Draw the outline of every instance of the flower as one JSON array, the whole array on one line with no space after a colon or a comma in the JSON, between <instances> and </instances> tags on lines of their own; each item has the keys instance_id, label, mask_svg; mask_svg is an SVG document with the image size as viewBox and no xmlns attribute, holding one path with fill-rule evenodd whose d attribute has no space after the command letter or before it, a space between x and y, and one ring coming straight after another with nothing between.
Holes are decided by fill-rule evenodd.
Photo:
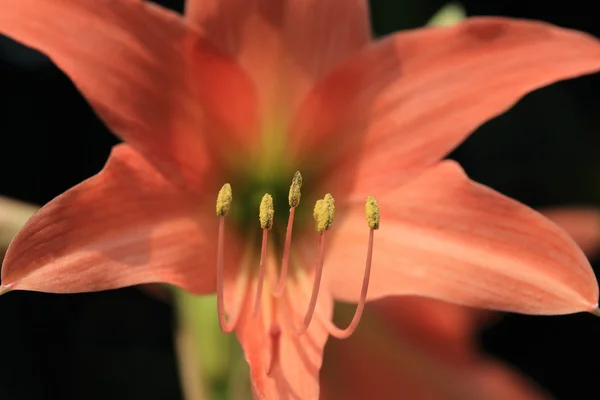
<instances>
[{"instance_id":1,"label":"flower","mask_svg":"<svg viewBox=\"0 0 600 400\"><path fill-rule=\"evenodd\" d=\"M476 307L537 314L557 314L597 310L598 285L585 256L565 232L533 210L467 178L456 162L440 160L482 123L509 108L523 95L540 86L600 69L600 43L591 36L542 23L498 18L474 18L450 28L433 28L402 32L372 43L365 0L188 0L184 17L140 0L0 0L0 32L47 54L72 80L110 129L126 143L115 146L103 171L54 199L31 218L9 246L2 268L2 291L21 289L63 293L104 290L142 283L165 282L197 294L218 293L220 321L224 331L235 330L250 365L254 392L257 398L318 398L322 349L329 335L347 337L356 327L366 300L398 295L418 295ZM341 330L330 323L334 299L360 304L348 330ZM288 230L278 218L289 214L285 202L292 181ZM314 209L319 232L310 221L310 205L325 194ZM262 229L256 216L265 193L273 198L262 206ZM290 273L277 272L280 256ZM301 194L295 171L303 173ZM216 217L214 199L220 191Z\"/></svg>"}]
</instances>

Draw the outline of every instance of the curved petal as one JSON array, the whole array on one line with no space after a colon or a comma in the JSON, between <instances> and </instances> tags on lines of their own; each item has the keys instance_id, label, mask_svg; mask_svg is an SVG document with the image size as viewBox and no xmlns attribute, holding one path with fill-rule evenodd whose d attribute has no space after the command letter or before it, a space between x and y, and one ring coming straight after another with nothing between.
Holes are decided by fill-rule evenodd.
<instances>
[{"instance_id":1,"label":"curved petal","mask_svg":"<svg viewBox=\"0 0 600 400\"><path fill-rule=\"evenodd\" d=\"M431 169L399 189L379 198L382 220L380 229L376 234L369 298L373 299L385 296L414 294L469 306L535 314L559 314L593 310L598 301L598 286L593 272L585 256L569 236L554 224L533 210L482 185L471 181L454 161L446 161ZM362 265L356 265L356 259L363 256L368 234L364 219L364 204L341 217L342 221L332 239L326 267L334 296L346 300L356 301L362 281Z\"/></svg>"},{"instance_id":2,"label":"curved petal","mask_svg":"<svg viewBox=\"0 0 600 400\"><path fill-rule=\"evenodd\" d=\"M564 207L551 207L540 209L539 211L567 232L579 246L589 258L594 257L600 253L600 209L591 206L587 207L582 206L578 207L573 206L571 207L566 206Z\"/></svg>"},{"instance_id":3,"label":"curved petal","mask_svg":"<svg viewBox=\"0 0 600 400\"><path fill-rule=\"evenodd\" d=\"M148 2L136 0L0 0L0 33L5 34L48 55L72 80L111 130L142 153L172 179L182 180L193 189L203 181L198 177L213 153L209 147L212 142L232 135L243 137L255 122L252 108L255 104L253 89L249 80L237 65L211 47L177 15ZM216 131L222 134L208 137L201 133Z\"/></svg>"},{"instance_id":4,"label":"curved petal","mask_svg":"<svg viewBox=\"0 0 600 400\"><path fill-rule=\"evenodd\" d=\"M305 276L301 280L289 282L285 295L280 301L270 296L270 286L275 282L275 259L271 257L269 265L271 281L266 279L260 311L257 316L251 316L255 294L254 290L248 290L243 312L236 332L250 366L253 391L256 399L271 399L294 400L319 398L319 373L322 361L323 351L328 335L319 318L331 318L333 302L328 292L324 290L320 292L317 307L317 312L308 330L300 335L295 334L288 325L292 318L298 323L306 311L310 296L310 289L305 290L305 280L313 278ZM272 325L277 325L281 330L279 341L279 355L271 376L267 376L266 371L270 362L273 347L270 331Z\"/></svg>"},{"instance_id":5,"label":"curved petal","mask_svg":"<svg viewBox=\"0 0 600 400\"><path fill-rule=\"evenodd\" d=\"M217 223L212 202L208 205L202 198L190 198L167 180L131 147L123 144L115 147L105 167L101 172L54 199L32 217L11 243L2 266L2 285L17 289L64 293L105 290L143 283L162 282L173 284L195 293L209 293L214 291ZM230 246L230 251L236 254L234 246Z\"/></svg>"},{"instance_id":6,"label":"curved petal","mask_svg":"<svg viewBox=\"0 0 600 400\"><path fill-rule=\"evenodd\" d=\"M220 48L237 58L254 79L262 93L263 106L270 112L277 112L277 117L295 102L313 81L327 73L331 68L349 55L369 42L370 34L366 0L292 0L288 1L274 0L187 0L185 13L186 18L203 32Z\"/></svg>"},{"instance_id":7,"label":"curved petal","mask_svg":"<svg viewBox=\"0 0 600 400\"><path fill-rule=\"evenodd\" d=\"M600 42L591 36L539 22L486 17L469 19L450 28L428 28L396 34L371 45L326 77L308 96L296 117L290 140L300 157L308 154L315 159L315 153L334 165L324 182L326 190L331 191L335 187L353 188L357 198L362 198L375 187L383 193L398 186L439 160L484 122L506 110L528 92L556 81L600 70Z\"/></svg>"}]
</instances>

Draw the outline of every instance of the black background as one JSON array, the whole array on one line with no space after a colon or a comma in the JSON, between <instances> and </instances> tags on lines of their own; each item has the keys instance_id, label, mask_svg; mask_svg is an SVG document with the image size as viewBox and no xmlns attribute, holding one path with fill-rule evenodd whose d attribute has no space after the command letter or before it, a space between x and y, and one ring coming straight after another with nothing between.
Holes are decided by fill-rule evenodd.
<instances>
[{"instance_id":1,"label":"black background","mask_svg":"<svg viewBox=\"0 0 600 400\"><path fill-rule=\"evenodd\" d=\"M168 306L130 288L102 293L74 295L58 295L16 292L0 298L0 399L175 399L180 396L172 340L173 314ZM595 75L553 85L529 95L508 113L486 124L451 155L463 165L471 177L535 207L559 204L600 204L600 121L599 112L600 76ZM98 119L67 78L45 58L4 38L0 40L0 193L40 205L101 169L111 146L117 142ZM507 361L531 377L559 399L598 398L600 393L596 381L596 367L600 354L600 320L588 314L557 317L507 316L483 332L482 342L486 351ZM586 31L600 37L600 13L594 9L592 1L531 1L473 0L464 3L470 15L501 15L541 19L560 25ZM421 26L443 2L372 0L372 11L377 34ZM161 1L166 5L181 10L180 1Z\"/></svg>"}]
</instances>

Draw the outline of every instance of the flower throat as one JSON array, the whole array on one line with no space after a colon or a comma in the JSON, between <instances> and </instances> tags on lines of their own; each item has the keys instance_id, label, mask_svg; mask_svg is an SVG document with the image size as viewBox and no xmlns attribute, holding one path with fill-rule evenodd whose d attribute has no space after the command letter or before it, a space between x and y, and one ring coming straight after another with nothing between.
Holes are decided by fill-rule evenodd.
<instances>
[{"instance_id":1,"label":"flower throat","mask_svg":"<svg viewBox=\"0 0 600 400\"><path fill-rule=\"evenodd\" d=\"M315 312L323 271L326 233L333 225L335 213L335 199L328 192L323 198L316 201L313 211L316 230L319 235L316 264L312 291L307 309L301 324L295 324L291 316L285 320L287 330L297 335L301 335L308 330ZM240 313L239 308L227 318L224 302L224 273L223 269L225 220L233 201L233 193L230 183L225 183L218 194L216 204L216 213L219 220L217 252L217 303L219 323L222 331L227 334L235 329ZM373 250L374 231L379 228L380 213L376 200L370 196L366 199L366 220L369 231L369 236L363 284L357 307L353 318L348 327L344 329L337 328L331 321L324 321L327 331L333 336L339 338L348 338L357 327L363 312L368 290ZM278 277L270 294L276 299L281 298L285 292L288 273L293 226L296 212L301 200L302 176L299 172L295 172L288 194L289 213L282 253L281 266ZM275 222L274 198L271 194L265 193L260 202L258 219L262 232L262 240L259 266L252 315L256 316L260 308L260 301L262 297L266 266L266 258L270 231L274 228ZM273 323L270 328L272 351L267 373L269 376L278 356L281 328L277 323Z\"/></svg>"}]
</instances>

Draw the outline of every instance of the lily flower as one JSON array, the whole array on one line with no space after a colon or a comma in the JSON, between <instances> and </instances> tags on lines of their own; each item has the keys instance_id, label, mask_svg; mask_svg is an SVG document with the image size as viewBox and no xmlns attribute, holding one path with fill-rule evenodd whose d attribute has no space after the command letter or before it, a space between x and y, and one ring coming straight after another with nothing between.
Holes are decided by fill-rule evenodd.
<instances>
[{"instance_id":1,"label":"lily flower","mask_svg":"<svg viewBox=\"0 0 600 400\"><path fill-rule=\"evenodd\" d=\"M537 212L469 179L455 162L440 160L485 121L505 111L529 91L560 80L600 70L600 42L588 35L539 22L498 18L472 18L450 28L428 28L402 32L372 41L366 0L188 0L184 17L141 0L0 0L0 32L44 53L69 76L107 126L126 143L116 146L102 171L54 199L33 216L11 243L2 266L2 291L27 290L61 293L96 291L163 281L199 295L217 292L222 330L236 332L250 367L255 397L317 399L323 348L328 336L347 337L356 328L366 301L388 296L417 295L475 307L535 314L561 314L597 310L598 285L584 254L566 233ZM349 328L343 331L331 323L334 300L359 304Z\"/></svg>"}]
</instances>

